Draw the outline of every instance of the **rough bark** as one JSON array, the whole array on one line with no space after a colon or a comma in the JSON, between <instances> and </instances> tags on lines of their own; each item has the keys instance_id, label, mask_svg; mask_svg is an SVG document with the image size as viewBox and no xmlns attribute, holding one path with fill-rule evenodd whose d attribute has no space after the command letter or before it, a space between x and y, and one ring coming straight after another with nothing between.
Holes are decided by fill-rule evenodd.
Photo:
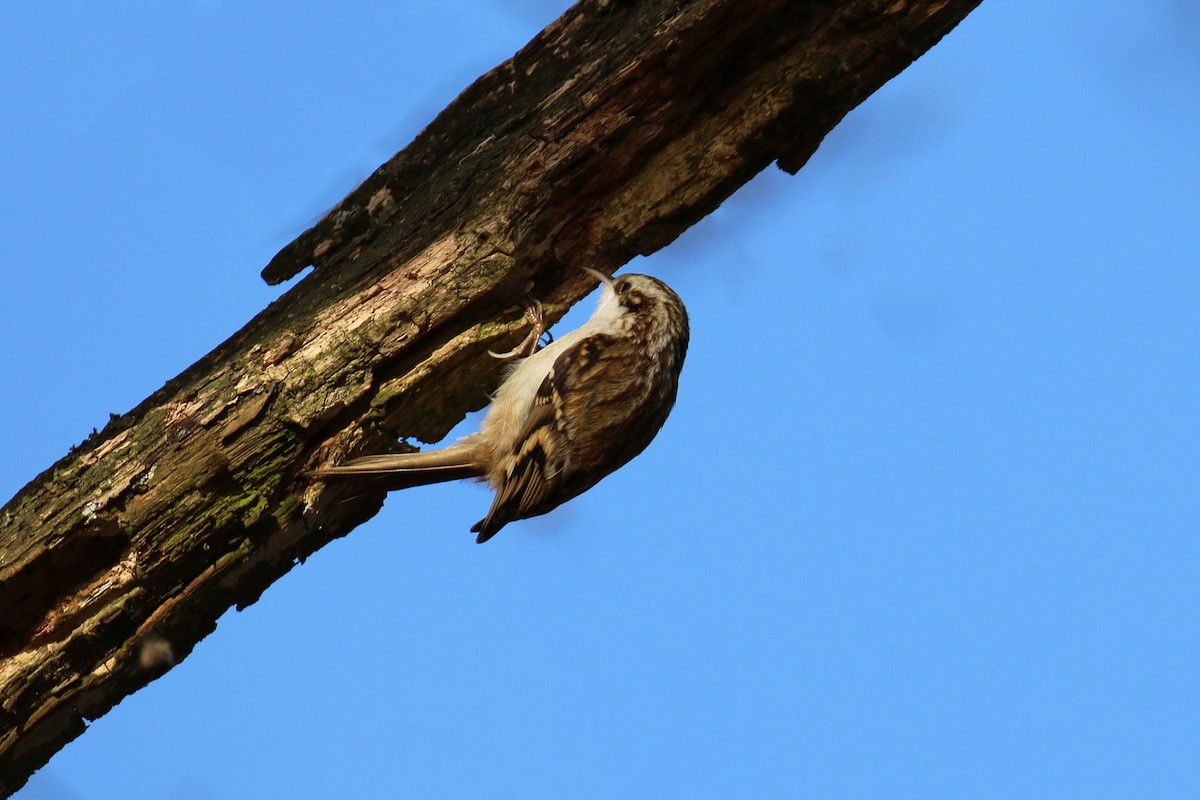
<instances>
[{"instance_id":1,"label":"rough bark","mask_svg":"<svg viewBox=\"0 0 1200 800\"><path fill-rule=\"evenodd\" d=\"M476 81L406 148L270 262L262 274L270 283L285 280L311 264L317 269L224 343L138 406L83 442L18 493L0 512L0 787L11 792L91 720L186 656L230 605L245 606L296 563L377 512L381 495L337 503L337 485L312 485L299 474L316 464L395 446L397 437L437 441L468 411L482 406L499 373L485 350L509 348L522 334L520 302L527 292L543 300L553 320L590 287L576 263L612 271L634 256L662 248L772 161L795 173L841 117L950 31L980 0L846 0L837 4L795 0L583 0L509 60Z\"/></svg>"}]
</instances>

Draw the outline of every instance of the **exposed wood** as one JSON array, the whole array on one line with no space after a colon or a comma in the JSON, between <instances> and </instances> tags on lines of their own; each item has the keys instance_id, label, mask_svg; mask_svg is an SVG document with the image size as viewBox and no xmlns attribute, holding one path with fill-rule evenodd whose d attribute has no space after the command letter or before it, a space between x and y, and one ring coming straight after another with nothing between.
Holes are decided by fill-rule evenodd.
<instances>
[{"instance_id":1,"label":"exposed wood","mask_svg":"<svg viewBox=\"0 0 1200 800\"><path fill-rule=\"evenodd\" d=\"M284 281L312 263L317 269L218 348L71 452L19 492L0 512L0 786L10 793L92 719L187 655L230 605L246 606L297 562L376 513L381 496L337 503L337 486L310 485L299 473L319 463L392 447L398 436L437 441L468 411L482 406L499 373L486 349L507 350L522 334L521 300L528 290L555 319L590 287L576 263L613 271L632 257L662 248L772 161L794 173L846 113L950 31L980 0L848 0L838 3L724 0L613 2L585 0L465 91L415 141L276 257L262 273L269 282Z\"/></svg>"}]
</instances>

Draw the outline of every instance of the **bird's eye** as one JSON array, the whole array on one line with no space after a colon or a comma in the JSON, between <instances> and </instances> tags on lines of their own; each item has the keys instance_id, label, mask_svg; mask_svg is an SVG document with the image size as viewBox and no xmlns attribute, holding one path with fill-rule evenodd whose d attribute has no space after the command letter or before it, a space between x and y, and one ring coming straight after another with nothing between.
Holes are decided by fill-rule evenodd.
<instances>
[{"instance_id":1,"label":"bird's eye","mask_svg":"<svg viewBox=\"0 0 1200 800\"><path fill-rule=\"evenodd\" d=\"M630 287L630 281L623 279L615 282L614 287L615 291L619 294L626 292Z\"/></svg>"}]
</instances>

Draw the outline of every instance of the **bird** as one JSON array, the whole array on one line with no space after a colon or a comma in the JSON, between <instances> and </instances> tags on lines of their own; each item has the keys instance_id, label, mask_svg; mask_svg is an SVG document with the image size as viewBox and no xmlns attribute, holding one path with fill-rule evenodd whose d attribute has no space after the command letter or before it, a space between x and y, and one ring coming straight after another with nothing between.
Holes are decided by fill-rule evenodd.
<instances>
[{"instance_id":1,"label":"bird","mask_svg":"<svg viewBox=\"0 0 1200 800\"><path fill-rule=\"evenodd\" d=\"M514 360L495 393L478 431L445 448L414 453L370 455L308 473L314 480L363 479L371 488L391 490L469 478L485 480L495 492L488 514L471 528L479 543L486 542L510 522L544 514L586 491L642 452L657 435L675 404L690 333L687 313L681 298L661 280L641 273L613 277L589 267L582 268L603 284L593 315L578 328L537 349L540 330L533 334L532 354Z\"/></svg>"}]
</instances>

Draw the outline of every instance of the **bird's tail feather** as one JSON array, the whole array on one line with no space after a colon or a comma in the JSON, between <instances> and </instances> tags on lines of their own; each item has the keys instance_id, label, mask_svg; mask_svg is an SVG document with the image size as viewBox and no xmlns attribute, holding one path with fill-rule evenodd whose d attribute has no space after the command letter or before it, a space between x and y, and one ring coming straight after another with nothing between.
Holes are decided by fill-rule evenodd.
<instances>
[{"instance_id":1,"label":"bird's tail feather","mask_svg":"<svg viewBox=\"0 0 1200 800\"><path fill-rule=\"evenodd\" d=\"M352 460L342 465L316 469L306 474L313 478L323 480L344 478L366 480L372 484L371 488L389 491L461 479L481 477L485 474L484 461L478 445L463 443L442 449L415 453L372 455Z\"/></svg>"}]
</instances>

